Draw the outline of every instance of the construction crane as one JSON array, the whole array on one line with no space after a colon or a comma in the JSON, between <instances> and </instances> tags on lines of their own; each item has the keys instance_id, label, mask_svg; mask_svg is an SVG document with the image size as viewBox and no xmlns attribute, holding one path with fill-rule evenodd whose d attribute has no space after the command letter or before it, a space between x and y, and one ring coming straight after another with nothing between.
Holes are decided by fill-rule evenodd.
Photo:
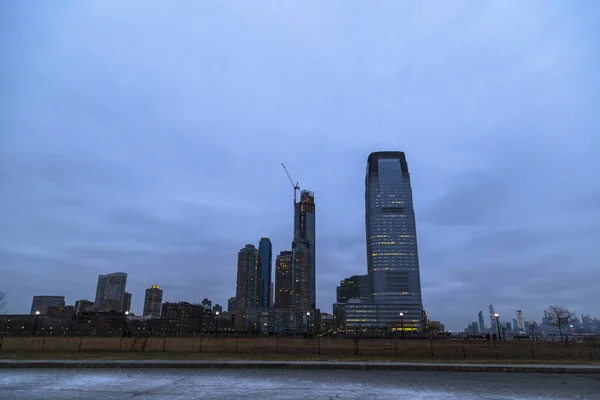
<instances>
[{"instance_id":1,"label":"construction crane","mask_svg":"<svg viewBox=\"0 0 600 400\"><path fill-rule=\"evenodd\" d=\"M298 182L294 183L287 169L283 163L281 163L282 166L285 171L288 178L293 187L294 191L294 201L293 206L294 220L293 218L294 224L294 238L296 234L296 211L295 213L297 197L297 192L300 188Z\"/></svg>"},{"instance_id":2,"label":"construction crane","mask_svg":"<svg viewBox=\"0 0 600 400\"><path fill-rule=\"evenodd\" d=\"M294 183L287 169L284 164L285 163L281 163L282 166L289 180L293 187L294 191L294 209L295 207L297 196L297 190L301 189L300 188L298 182Z\"/></svg>"}]
</instances>

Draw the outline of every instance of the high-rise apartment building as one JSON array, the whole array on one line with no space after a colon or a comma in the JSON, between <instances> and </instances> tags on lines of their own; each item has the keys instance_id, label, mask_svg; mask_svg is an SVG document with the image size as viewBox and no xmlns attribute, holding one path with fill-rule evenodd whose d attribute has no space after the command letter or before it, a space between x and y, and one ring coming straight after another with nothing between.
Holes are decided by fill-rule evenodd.
<instances>
[{"instance_id":1,"label":"high-rise apartment building","mask_svg":"<svg viewBox=\"0 0 600 400\"><path fill-rule=\"evenodd\" d=\"M517 318L517 322L516 329L520 330L519 331L525 331L524 318L522 310L517 310L516 312Z\"/></svg>"},{"instance_id":2,"label":"high-rise apartment building","mask_svg":"<svg viewBox=\"0 0 600 400\"><path fill-rule=\"evenodd\" d=\"M377 306L377 325L379 329L400 325L399 312L403 313L403 324L405 330L416 330L421 328L423 321L423 308L416 231L416 225L410 177L404 152L374 152L369 155L365 182L366 228L366 237L368 269L372 301Z\"/></svg>"},{"instance_id":3,"label":"high-rise apartment building","mask_svg":"<svg viewBox=\"0 0 600 400\"><path fill-rule=\"evenodd\" d=\"M286 308L292 305L292 284L293 274L292 275L293 262L292 251L281 251L279 255L276 258L276 266L275 289L276 294L275 297L275 307L280 308Z\"/></svg>"},{"instance_id":4,"label":"high-rise apartment building","mask_svg":"<svg viewBox=\"0 0 600 400\"><path fill-rule=\"evenodd\" d=\"M259 274L258 270L259 264L259 260L258 251L254 245L248 244L238 252L237 278L236 291L236 302L237 310L245 310L248 308L256 308L259 304Z\"/></svg>"},{"instance_id":5,"label":"high-rise apartment building","mask_svg":"<svg viewBox=\"0 0 600 400\"><path fill-rule=\"evenodd\" d=\"M358 299L368 301L370 296L370 289L368 275L355 275L341 281L339 286L336 289L337 299L337 303L344 303L351 299Z\"/></svg>"},{"instance_id":6,"label":"high-rise apartment building","mask_svg":"<svg viewBox=\"0 0 600 400\"><path fill-rule=\"evenodd\" d=\"M483 311L480 310L478 314L478 318L479 330L482 334L483 333L487 332L487 329L485 325Z\"/></svg>"},{"instance_id":7,"label":"high-rise apartment building","mask_svg":"<svg viewBox=\"0 0 600 400\"><path fill-rule=\"evenodd\" d=\"M302 189L300 199L295 205L294 222L294 239L292 243L292 258L294 265L292 269L292 275L293 290L292 300L293 304L304 307L303 303L309 308L316 308L316 246L315 209L314 192Z\"/></svg>"},{"instance_id":8,"label":"high-rise apartment building","mask_svg":"<svg viewBox=\"0 0 600 400\"><path fill-rule=\"evenodd\" d=\"M103 275L99 275L95 300L95 308L99 311L115 310L121 312L125 311L124 308L125 293L127 278L127 274L120 272Z\"/></svg>"},{"instance_id":9,"label":"high-rise apartment building","mask_svg":"<svg viewBox=\"0 0 600 400\"><path fill-rule=\"evenodd\" d=\"M271 297L270 286L272 279L272 245L269 238L261 238L258 249L259 259L259 307L266 308L270 307L271 303Z\"/></svg>"},{"instance_id":10,"label":"high-rise apartment building","mask_svg":"<svg viewBox=\"0 0 600 400\"><path fill-rule=\"evenodd\" d=\"M37 311L40 315L48 315L48 307L64 307L65 303L64 296L51 296L43 295L41 296L34 296L33 298L31 310L31 315L35 315Z\"/></svg>"},{"instance_id":11,"label":"high-rise apartment building","mask_svg":"<svg viewBox=\"0 0 600 400\"><path fill-rule=\"evenodd\" d=\"M145 294L144 306L143 313L144 316L148 316L154 318L160 318L161 314L162 301L163 295L163 290L156 285L152 285L151 288L146 289Z\"/></svg>"}]
</instances>

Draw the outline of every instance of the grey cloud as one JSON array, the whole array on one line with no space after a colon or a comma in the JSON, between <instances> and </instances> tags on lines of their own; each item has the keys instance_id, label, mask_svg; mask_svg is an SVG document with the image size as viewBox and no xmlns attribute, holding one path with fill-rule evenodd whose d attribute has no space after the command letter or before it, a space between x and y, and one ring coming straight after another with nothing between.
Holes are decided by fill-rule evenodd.
<instances>
[{"instance_id":1,"label":"grey cloud","mask_svg":"<svg viewBox=\"0 0 600 400\"><path fill-rule=\"evenodd\" d=\"M340 1L324 4L271 2L260 8L238 1L225 8L208 3L184 2L178 7L78 3L66 7L41 5L37 13L26 12L22 5L1 5L9 18L0 25L0 45L8 55L0 82L0 259L11 312L27 312L33 295L49 292L66 295L69 302L94 295L97 274L126 269L136 311L140 310L144 287L153 283L165 288L165 299L199 301L205 296L222 304L235 292L236 251L266 235L272 239L275 253L290 248L292 232L292 191L279 163L284 161L301 187L315 191L317 206L317 303L330 312L339 279L366 272L364 233L364 175L367 154L379 150L404 150L407 154L415 199L424 299L429 315L457 330L475 318L476 312L493 302L504 315L516 307L533 316L550 302L563 302L581 311L600 314L592 294L598 283L591 266L597 265L598 169L597 153L600 122L592 105L598 103L596 42L599 35L594 5L583 8L573 2L504 2L499 4L462 2L452 7L423 2L406 5L377 3L358 9Z\"/></svg>"}]
</instances>

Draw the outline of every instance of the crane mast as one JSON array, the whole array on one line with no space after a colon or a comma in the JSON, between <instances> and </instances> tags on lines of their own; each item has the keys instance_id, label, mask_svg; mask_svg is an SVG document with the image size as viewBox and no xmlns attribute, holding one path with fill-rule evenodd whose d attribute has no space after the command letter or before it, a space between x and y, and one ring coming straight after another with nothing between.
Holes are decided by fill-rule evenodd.
<instances>
[{"instance_id":1,"label":"crane mast","mask_svg":"<svg viewBox=\"0 0 600 400\"><path fill-rule=\"evenodd\" d=\"M298 182L294 183L284 163L281 163L282 166L289 180L292 185L294 192L293 204L294 222L294 236L296 233L296 221L295 208L297 200L297 192L300 188Z\"/></svg>"}]
</instances>

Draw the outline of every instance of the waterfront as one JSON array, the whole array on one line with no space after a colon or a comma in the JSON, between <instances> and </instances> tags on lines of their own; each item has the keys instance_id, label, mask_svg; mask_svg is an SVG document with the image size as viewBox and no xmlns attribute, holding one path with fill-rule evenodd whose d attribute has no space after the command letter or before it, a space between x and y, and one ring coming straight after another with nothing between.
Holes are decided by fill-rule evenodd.
<instances>
[{"instance_id":1,"label":"waterfront","mask_svg":"<svg viewBox=\"0 0 600 400\"><path fill-rule=\"evenodd\" d=\"M424 399L486 399L525 400L577 398L582 399L591 399L600 397L600 378L595 375L561 374L482 373L438 372L301 370L232 369L206 370L170 369L135 370L98 369L90 370L52 369L10 370L0 373L0 397L4 399L88 399L92 400L107 399L122 400L134 398L138 400L155 399L178 400L205 399L237 399L243 396L250 398L309 399L395 399L399 398Z\"/></svg>"}]
</instances>

